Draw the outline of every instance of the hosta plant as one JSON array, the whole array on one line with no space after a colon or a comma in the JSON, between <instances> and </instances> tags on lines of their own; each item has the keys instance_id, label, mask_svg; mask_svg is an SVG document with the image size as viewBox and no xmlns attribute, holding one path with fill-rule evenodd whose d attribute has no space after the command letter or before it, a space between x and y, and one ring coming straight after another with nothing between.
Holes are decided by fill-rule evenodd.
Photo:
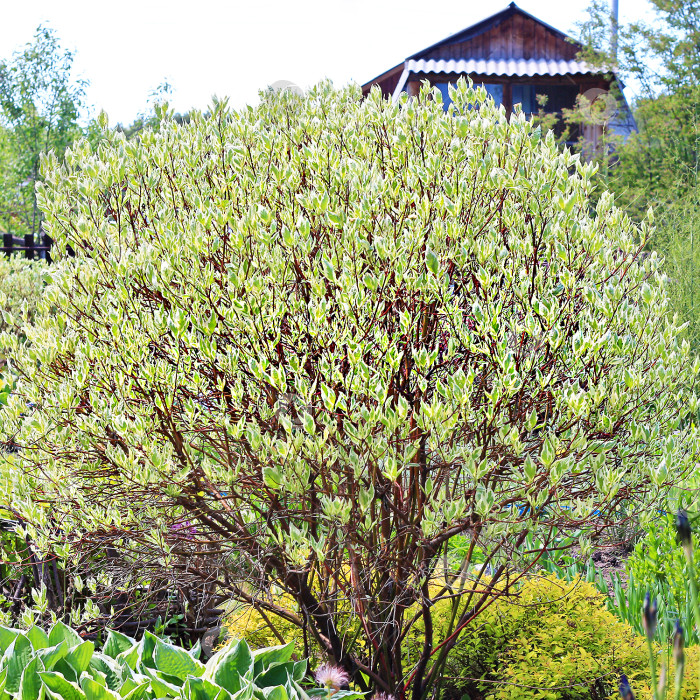
<instances>
[{"instance_id":1,"label":"hosta plant","mask_svg":"<svg viewBox=\"0 0 700 700\"><path fill-rule=\"evenodd\" d=\"M70 245L76 259L53 266L44 302L56 311L27 330L28 345L7 338L18 383L0 417L2 435L22 449L4 487L23 531L42 553L89 559L123 589L193 593L182 605L194 619L206 596L230 597L295 625L362 688L420 700L435 692L450 652L486 609L565 537L586 552L592 539L613 531L622 506L642 513L693 466L696 444L694 385L698 368L671 313L659 259L643 250L650 225L634 226L605 194L591 210L594 167L558 147L520 114L509 116L478 90L461 81L445 114L438 90L394 103L321 85L307 96L264 94L260 106L235 113L222 102L183 126L169 120L132 142L106 128L100 145L76 144L63 165L49 156L39 197L57 258ZM408 662L402 653L403 641L420 627L424 642ZM446 627L433 623L434 606L447 599L451 607ZM523 547L530 532L538 546Z\"/></svg>"},{"instance_id":2,"label":"hosta plant","mask_svg":"<svg viewBox=\"0 0 700 700\"><path fill-rule=\"evenodd\" d=\"M306 673L306 661L292 661L293 648L289 645L251 651L245 641L234 642L224 647L204 664L197 660L198 654L170 644L146 632L140 642L113 631L109 631L102 652L97 652L92 641L84 640L71 628L58 621L48 634L36 626L25 632L0 626L0 692L4 700L121 700L148 700L175 698L182 700L292 700L309 697L300 684ZM337 693L337 699L358 700L363 696L347 691Z\"/></svg>"}]
</instances>

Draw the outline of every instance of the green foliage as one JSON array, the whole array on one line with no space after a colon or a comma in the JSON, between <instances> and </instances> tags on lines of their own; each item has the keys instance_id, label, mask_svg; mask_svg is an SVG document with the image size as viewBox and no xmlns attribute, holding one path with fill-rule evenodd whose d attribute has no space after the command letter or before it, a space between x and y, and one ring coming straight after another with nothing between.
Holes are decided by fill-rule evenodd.
<instances>
[{"instance_id":1,"label":"green foliage","mask_svg":"<svg viewBox=\"0 0 700 700\"><path fill-rule=\"evenodd\" d=\"M634 104L634 114L638 130L623 142L616 144L611 158L601 158L601 184L615 193L617 203L636 219L641 219L650 205L654 206L657 218L657 229L647 245L665 257L665 268L670 279L669 289L674 309L688 326L686 333L696 352L700 346L700 327L698 323L698 259L695 229L698 221L698 182L700 131L700 74L697 57L700 34L700 7L695 0L651 0L655 17L653 23L638 22L619 27L619 50L615 56L610 45L609 3L595 0L588 9L586 21L580 26L582 38L588 45L584 59L600 66L616 65L619 76L635 85L640 92Z\"/></svg>"},{"instance_id":2,"label":"green foliage","mask_svg":"<svg viewBox=\"0 0 700 700\"><path fill-rule=\"evenodd\" d=\"M638 132L615 146L614 157L616 164L603 184L615 192L619 203L637 217L641 217L650 204L665 206L697 187L698 159L700 87L697 55L700 38L700 8L695 0L650 0L655 15L653 23L637 22L619 26L617 54L610 45L610 5L602 0L594 0L588 8L586 19L580 26L581 39L587 44L584 59L602 67L614 65L618 76L634 82L641 90L634 109Z\"/></svg>"},{"instance_id":3,"label":"green foliage","mask_svg":"<svg viewBox=\"0 0 700 700\"><path fill-rule=\"evenodd\" d=\"M189 113L181 114L169 109L168 101L172 94L172 87L166 80L149 94L148 109L138 115L134 121L129 125L118 124L116 128L124 133L128 139L138 138L139 134L146 129L157 131L165 118L172 120L179 124L188 123L190 118Z\"/></svg>"},{"instance_id":4,"label":"green foliage","mask_svg":"<svg viewBox=\"0 0 700 700\"><path fill-rule=\"evenodd\" d=\"M672 317L657 256L639 254L649 227L633 225L604 195L591 213L592 168L519 116L509 120L481 90L461 82L445 115L438 91L396 104L323 85L302 99L290 94L264 96L259 107L235 113L222 102L182 126L168 119L135 141L108 130L97 148L84 141L67 153L65 164L47 157L39 196L58 257L71 245L76 260L54 265L43 303L57 309L26 330L30 343L12 349L20 380L0 418L2 431L22 446L5 494L37 549L71 559L93 556L128 589L136 578L151 591L194 584L271 612L298 626L362 686L394 693L407 684L424 696L439 684L450 648L478 622L478 612L513 586L549 547L555 529L590 552L590 539L614 527L622 503L653 504L694 465L697 431L687 418L698 404L693 391L697 369ZM405 667L400 641L422 624L427 641ZM447 597L452 608L447 629L429 625L434 606ZM535 552L520 547L530 531L539 535Z\"/></svg>"},{"instance_id":5,"label":"green foliage","mask_svg":"<svg viewBox=\"0 0 700 700\"><path fill-rule=\"evenodd\" d=\"M102 652L96 652L93 642L82 639L75 631L58 621L47 634L38 627L22 632L8 628L0 627L0 687L6 700L35 700L48 697L58 700L149 700L175 698L179 700L229 700L257 698L261 700L294 700L308 697L300 685L306 674L306 662L293 662L291 644L252 651L244 641L231 643L217 653L205 664L197 660L198 650L189 651L166 642L148 633L138 642L118 632L109 631ZM337 694L347 700L360 700L361 694L347 692Z\"/></svg>"},{"instance_id":6,"label":"green foliage","mask_svg":"<svg viewBox=\"0 0 700 700\"><path fill-rule=\"evenodd\" d=\"M61 158L66 149L81 133L77 118L82 105L84 83L71 77L73 53L62 49L54 31L45 27L39 27L32 42L15 54L11 61L0 61L0 223L4 229L15 234L34 233L39 229L41 214L36 203L35 184L39 177L40 155L52 151Z\"/></svg>"},{"instance_id":7,"label":"green foliage","mask_svg":"<svg viewBox=\"0 0 700 700\"><path fill-rule=\"evenodd\" d=\"M575 575L567 581L555 574L531 578L483 611L472 633L462 638L448 656L444 669L443 699L481 696L494 699L527 698L583 700L608 698L616 688L619 670L623 669L643 697L643 688L650 686L646 643L641 631L620 620L610 611L607 596L595 584ZM276 636L271 627L298 648L304 643L300 629L277 617L261 615L252 608L242 608L228 616L227 631L235 637L244 635L252 646L264 646L275 642ZM419 656L424 640L424 628L419 622L401 644L406 668ZM448 600L442 600L435 605L433 623L444 633L449 629L451 610ZM689 665L697 665L698 648L686 650ZM639 622L642 600L629 617ZM322 656L315 644L310 653L318 660ZM661 652L669 636L659 634Z\"/></svg>"},{"instance_id":8,"label":"green foliage","mask_svg":"<svg viewBox=\"0 0 700 700\"><path fill-rule=\"evenodd\" d=\"M636 546L627 563L629 578L624 591L621 586L613 592L622 616L635 626L638 632L643 632L639 614L644 596L648 590L652 598L657 599L659 608L659 624L657 639L662 641L672 637L675 620L679 619L690 643L697 644L699 640L695 626L689 580L689 573L683 549L678 545L673 515L667 514L658 517L647 526L647 534ZM700 570L700 559L696 546L694 556L695 571Z\"/></svg>"},{"instance_id":9,"label":"green foliage","mask_svg":"<svg viewBox=\"0 0 700 700\"><path fill-rule=\"evenodd\" d=\"M649 681L645 640L605 609L605 597L589 583L578 580L568 584L552 578L528 581L517 600L497 604L487 611L484 627L486 663L492 663L493 675L498 683L481 685L487 696L502 700L519 698L570 699L606 698L614 693L620 668L635 684L642 698ZM460 668L456 658L454 669Z\"/></svg>"},{"instance_id":10,"label":"green foliage","mask_svg":"<svg viewBox=\"0 0 700 700\"><path fill-rule=\"evenodd\" d=\"M301 649L305 646L303 630L298 626L287 620L271 613L261 613L252 606L240 605L225 616L223 623L227 638L236 638L245 639L252 649L259 649L281 643L293 643L295 648ZM305 653L305 657L317 664L324 660L324 655L318 644L311 640L311 645L307 639Z\"/></svg>"},{"instance_id":11,"label":"green foliage","mask_svg":"<svg viewBox=\"0 0 700 700\"><path fill-rule=\"evenodd\" d=\"M669 292L673 306L682 321L688 324L685 333L696 353L700 348L700 248L699 241L700 219L700 208L699 189L695 188L656 210L655 232L648 243L665 258L665 269L669 279Z\"/></svg>"},{"instance_id":12,"label":"green foliage","mask_svg":"<svg viewBox=\"0 0 700 700\"><path fill-rule=\"evenodd\" d=\"M0 318L0 330L21 333L21 327L26 323L32 323L44 290L47 267L46 263L40 260L30 261L18 255L10 257L2 255L0 259L0 310L3 314Z\"/></svg>"},{"instance_id":13,"label":"green foliage","mask_svg":"<svg viewBox=\"0 0 700 700\"><path fill-rule=\"evenodd\" d=\"M447 682L444 698L459 698L464 694L502 700L514 698L551 700L602 699L615 694L619 671L623 670L634 683L640 697L645 697L644 688L649 686L649 672L645 639L607 610L605 597L593 585L578 578L569 583L549 576L528 579L508 596L497 600L480 614L478 626L470 636L461 640L448 657L444 672ZM435 623L447 627L449 623L449 606L443 602L436 608ZM418 633L408 644L419 645L422 640ZM696 650L689 650L689 656L696 658Z\"/></svg>"}]
</instances>

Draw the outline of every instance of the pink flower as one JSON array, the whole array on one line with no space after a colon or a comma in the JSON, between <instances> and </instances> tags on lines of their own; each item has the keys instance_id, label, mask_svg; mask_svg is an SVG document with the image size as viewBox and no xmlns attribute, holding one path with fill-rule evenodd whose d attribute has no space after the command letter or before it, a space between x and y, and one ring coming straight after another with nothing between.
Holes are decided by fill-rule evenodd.
<instances>
[{"instance_id":1,"label":"pink flower","mask_svg":"<svg viewBox=\"0 0 700 700\"><path fill-rule=\"evenodd\" d=\"M382 692L378 692L373 695L372 700L395 700L394 696L390 694Z\"/></svg>"},{"instance_id":2,"label":"pink flower","mask_svg":"<svg viewBox=\"0 0 700 700\"><path fill-rule=\"evenodd\" d=\"M348 673L339 667L323 663L316 671L314 675L316 682L320 685L328 689L339 690L344 685L348 685L349 679Z\"/></svg>"}]
</instances>

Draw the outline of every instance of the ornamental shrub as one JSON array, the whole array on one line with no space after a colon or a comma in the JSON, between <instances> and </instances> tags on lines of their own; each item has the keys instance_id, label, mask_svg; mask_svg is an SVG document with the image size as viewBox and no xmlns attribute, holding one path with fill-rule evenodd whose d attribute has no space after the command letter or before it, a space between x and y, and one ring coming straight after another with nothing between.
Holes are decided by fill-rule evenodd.
<instances>
[{"instance_id":1,"label":"ornamental shrub","mask_svg":"<svg viewBox=\"0 0 700 700\"><path fill-rule=\"evenodd\" d=\"M200 608L231 596L300 627L362 687L422 699L438 685L449 653L486 610L536 564L554 534L576 538L584 554L630 501L638 510L660 498L692 465L698 435L688 416L698 407L693 388L698 370L671 314L657 256L642 253L649 223L635 227L605 194L590 212L593 168L542 135L520 113L508 118L485 94L461 81L445 114L437 91L391 104L375 91L364 101L355 87L338 92L323 84L306 96L263 94L260 106L233 113L223 101L183 126L168 120L133 143L106 128L99 146L77 143L62 165L49 155L39 196L58 255L70 245L76 261L53 266L45 300L59 311L26 331L32 344L25 348L7 337L20 380L0 418L2 434L22 449L5 496L23 522L21 532L43 552L66 558L89 557L124 592L136 583L153 596L153 606L179 599L195 630ZM403 664L402 643L420 621L424 645L410 664ZM443 598L452 604L447 628L436 628L432 611ZM541 544L533 550L520 546L535 531ZM483 564L477 572L471 565L476 550Z\"/></svg>"},{"instance_id":2,"label":"ornamental shrub","mask_svg":"<svg viewBox=\"0 0 700 700\"><path fill-rule=\"evenodd\" d=\"M468 691L476 687L489 700L600 700L619 697L618 682L621 671L627 676L637 697L651 697L651 681L645 637L606 609L606 598L593 584L580 580L566 582L550 577L529 579L513 599L501 599L481 616L478 643L466 651L457 646L446 668L455 688L460 687L460 678L468 678L461 687ZM685 649L685 680L679 696L685 700L698 697L697 679L700 647L695 645ZM675 667L670 646L671 638L653 646L659 661L667 667L668 697L675 697ZM482 679L477 684L469 677Z\"/></svg>"},{"instance_id":3,"label":"ornamental shrub","mask_svg":"<svg viewBox=\"0 0 700 700\"><path fill-rule=\"evenodd\" d=\"M581 580L566 583L553 577L528 580L516 598L501 600L486 612L480 621L483 625L479 655L470 659L473 668L475 660L480 667L482 682L478 684L485 697L495 700L527 699L556 700L600 700L616 695L620 670L627 675L640 697L645 697L650 684L649 665L645 639L606 609L605 597L591 584ZM458 679L464 668L459 661L466 661L458 652L449 660L448 672Z\"/></svg>"},{"instance_id":4,"label":"ornamental shrub","mask_svg":"<svg viewBox=\"0 0 700 700\"><path fill-rule=\"evenodd\" d=\"M0 255L0 309L3 313L0 319L0 329L4 331L16 329L19 331L23 322L32 322L44 289L47 266L43 260L28 260L18 255L10 256Z\"/></svg>"}]
</instances>

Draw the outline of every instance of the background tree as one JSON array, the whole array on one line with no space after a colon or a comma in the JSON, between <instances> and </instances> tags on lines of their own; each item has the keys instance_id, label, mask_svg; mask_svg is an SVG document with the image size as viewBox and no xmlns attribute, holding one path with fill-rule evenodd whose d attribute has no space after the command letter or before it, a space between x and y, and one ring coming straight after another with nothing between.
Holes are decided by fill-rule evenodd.
<instances>
[{"instance_id":1,"label":"background tree","mask_svg":"<svg viewBox=\"0 0 700 700\"><path fill-rule=\"evenodd\" d=\"M700 348L700 320L698 313L697 295L700 288L700 269L697 251L697 230L700 226L700 182L698 178L700 135L700 64L698 60L700 41L700 4L695 0L650 0L656 18L650 23L638 22L619 26L618 52L614 54L611 45L611 21L608 2L595 2L590 5L587 19L579 27L582 40L588 44L584 59L601 66L616 66L618 75L638 91L633 106L638 131L623 141L617 140L609 157L599 160L601 191L607 187L615 194L616 200L634 219L641 220L650 204L656 209L657 226L646 245L664 255L674 308L688 325L686 333L696 351Z\"/></svg>"},{"instance_id":2,"label":"background tree","mask_svg":"<svg viewBox=\"0 0 700 700\"><path fill-rule=\"evenodd\" d=\"M54 30L39 26L32 42L13 56L12 61L0 61L0 216L6 230L37 233L41 222L41 214L36 204L35 185L39 178L40 155L52 151L61 159L67 147L82 133L78 120L83 103L85 82L72 76L73 53L62 48Z\"/></svg>"},{"instance_id":3,"label":"background tree","mask_svg":"<svg viewBox=\"0 0 700 700\"><path fill-rule=\"evenodd\" d=\"M638 132L615 146L614 160L618 164L603 183L615 192L619 202L639 219L650 204L664 205L697 188L700 129L700 64L698 57L700 42L700 4L695 0L649 0L655 15L653 23L637 22L618 26L617 52L611 47L611 21L608 2L597 0L589 6L586 20L579 24L579 35L586 45L583 58L600 67L615 67L617 75L634 86L638 93L633 106Z\"/></svg>"},{"instance_id":4,"label":"background tree","mask_svg":"<svg viewBox=\"0 0 700 700\"><path fill-rule=\"evenodd\" d=\"M117 124L116 128L124 133L128 139L137 138L144 129L157 130L164 119L168 118L180 124L189 122L190 117L189 113L180 114L169 108L169 102L173 93L173 86L165 79L161 84L149 93L146 109L137 115L136 119L129 125Z\"/></svg>"}]
</instances>

